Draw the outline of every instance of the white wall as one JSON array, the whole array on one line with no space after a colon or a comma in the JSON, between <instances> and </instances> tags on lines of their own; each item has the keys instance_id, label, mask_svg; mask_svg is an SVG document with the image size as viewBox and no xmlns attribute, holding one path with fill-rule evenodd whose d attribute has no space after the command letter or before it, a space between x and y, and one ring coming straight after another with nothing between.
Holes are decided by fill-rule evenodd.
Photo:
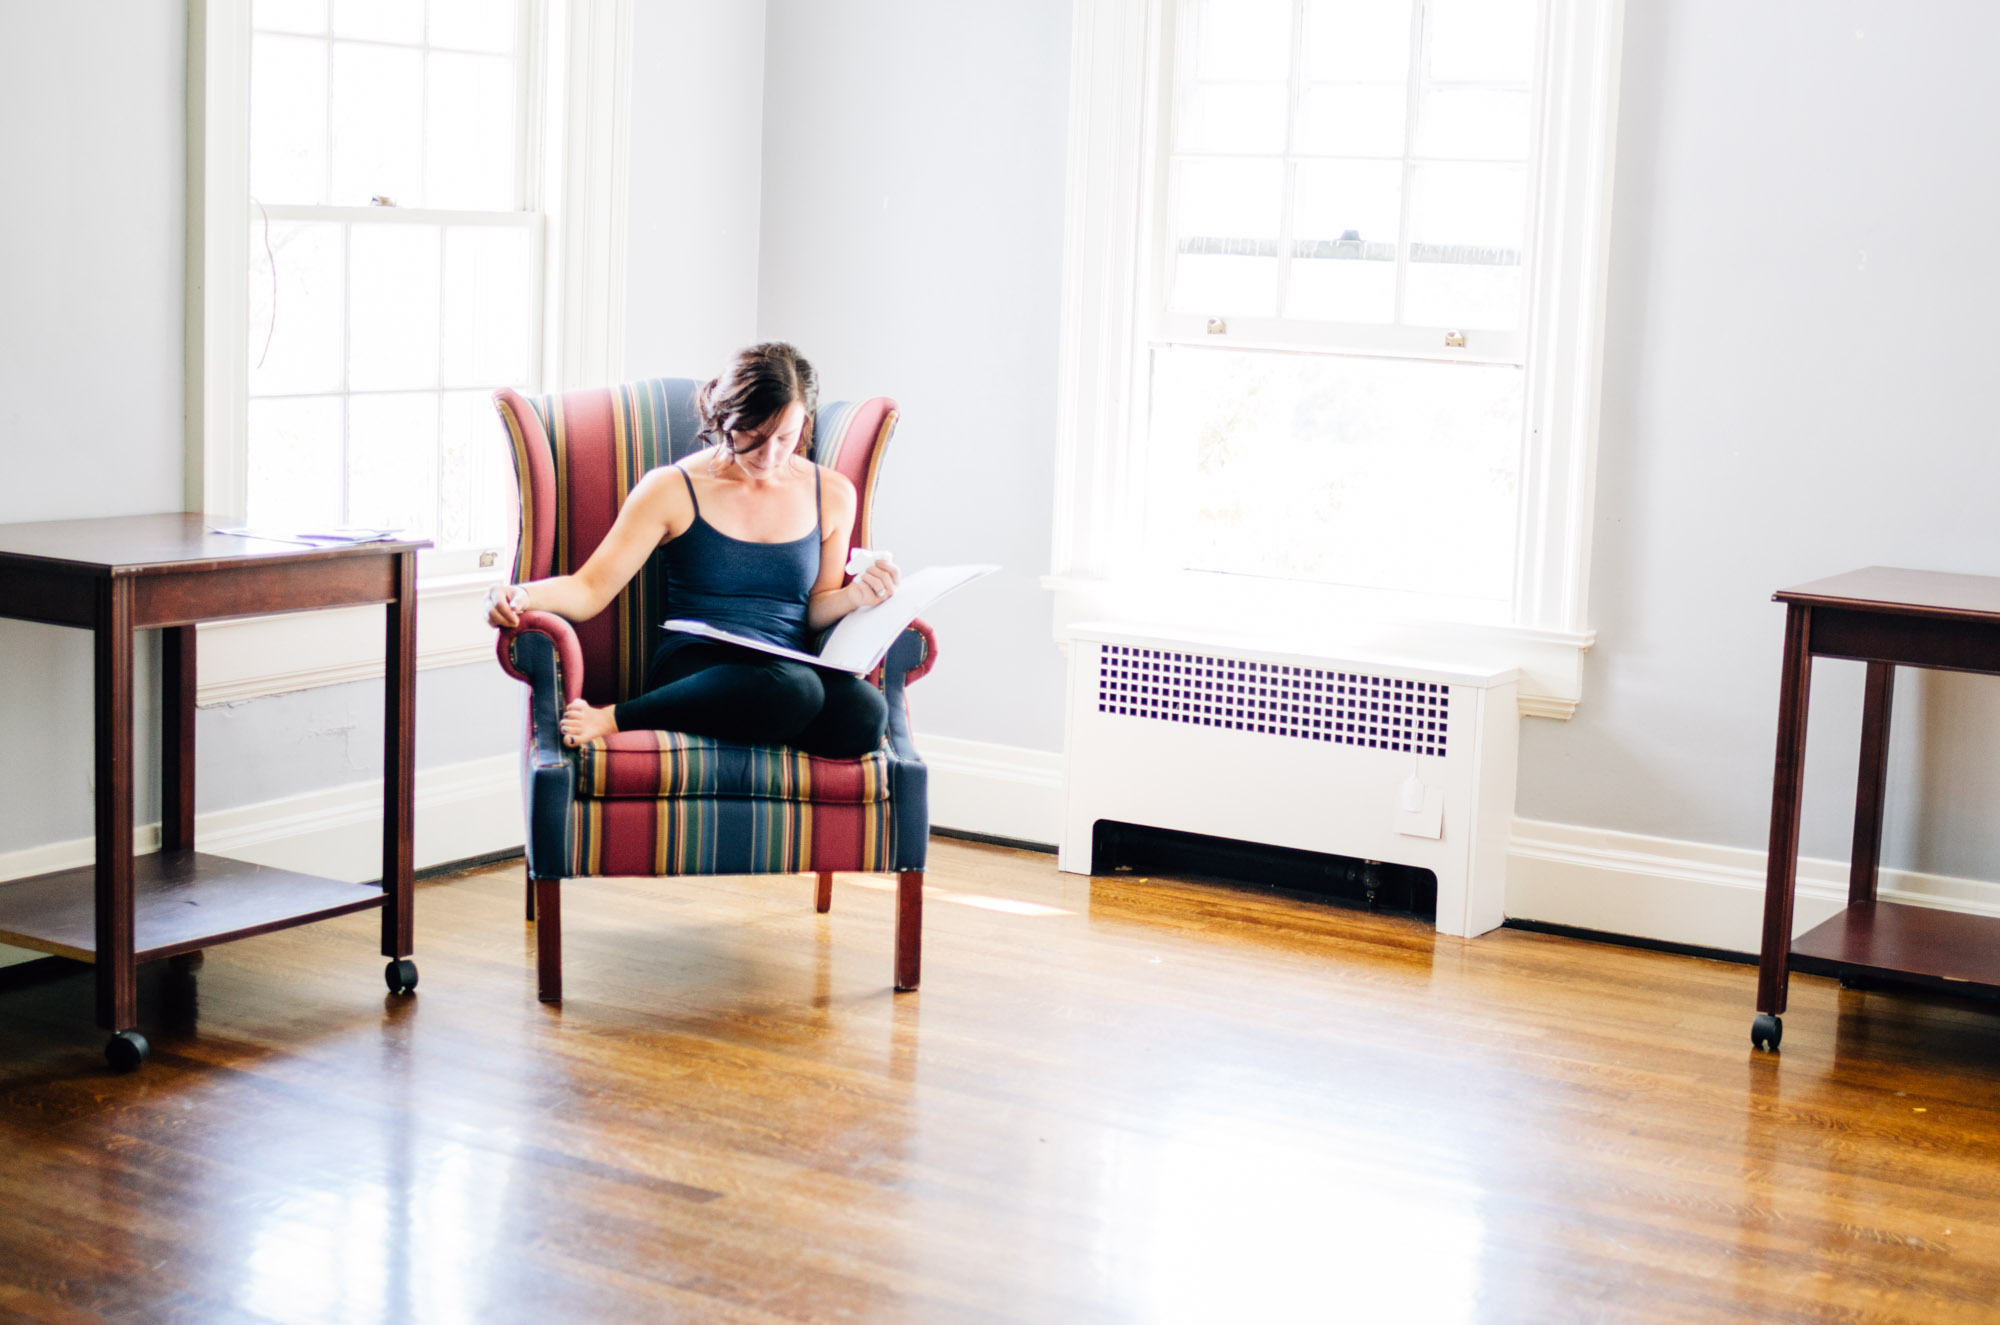
<instances>
[{"instance_id":1,"label":"white wall","mask_svg":"<svg viewBox=\"0 0 2000 1325\"><path fill-rule=\"evenodd\" d=\"M634 27L626 367L627 378L666 376L706 378L717 373L731 351L756 339L765 32L765 0L635 0Z\"/></svg>"},{"instance_id":2,"label":"white wall","mask_svg":"<svg viewBox=\"0 0 2000 1325\"><path fill-rule=\"evenodd\" d=\"M1064 0L1024 0L1004 5L944 5L915 0L771 0L766 50L762 240L757 327L761 337L793 340L815 363L830 397L885 393L898 399L904 415L881 482L877 541L910 566L989 560L1006 569L927 613L940 635L940 667L911 692L915 718L925 732L1043 750L1060 750L1062 665L1051 638L1047 597L1037 584L1049 561L1070 7Z\"/></svg>"},{"instance_id":3,"label":"white wall","mask_svg":"<svg viewBox=\"0 0 2000 1325\"><path fill-rule=\"evenodd\" d=\"M1591 610L1600 643L1587 659L1583 704L1569 724L1529 720L1523 742L1519 807L1526 817L1760 849L1767 835L1783 610L1768 600L1776 588L1871 563L2000 574L1992 498L2000 483L1988 321L2000 288L2000 250L1992 240L2000 183L1982 164L2000 155L2000 107L1984 53L2000 42L2000 10L1980 0L1938 2L1628 3ZM1990 678L1906 673L1898 698L1886 863L1931 872L2000 879L2000 685ZM1804 850L1844 859L1850 839L1862 665L1824 661L1816 668Z\"/></svg>"}]
</instances>

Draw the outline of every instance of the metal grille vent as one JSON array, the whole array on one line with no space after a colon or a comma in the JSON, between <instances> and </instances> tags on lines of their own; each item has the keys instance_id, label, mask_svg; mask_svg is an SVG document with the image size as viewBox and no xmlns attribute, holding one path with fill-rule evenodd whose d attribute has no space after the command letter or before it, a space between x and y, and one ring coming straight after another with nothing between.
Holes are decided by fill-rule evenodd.
<instances>
[{"instance_id":1,"label":"metal grille vent","mask_svg":"<svg viewBox=\"0 0 2000 1325\"><path fill-rule=\"evenodd\" d=\"M1099 712L1400 752L1442 756L1447 749L1450 685L1387 676L1324 670L1231 658L1106 644L1100 646Z\"/></svg>"}]
</instances>

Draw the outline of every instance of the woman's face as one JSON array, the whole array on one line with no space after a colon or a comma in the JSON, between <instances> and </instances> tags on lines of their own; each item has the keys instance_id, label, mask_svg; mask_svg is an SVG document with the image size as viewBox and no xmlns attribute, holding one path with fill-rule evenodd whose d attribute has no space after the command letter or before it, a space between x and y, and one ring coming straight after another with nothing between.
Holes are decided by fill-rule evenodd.
<instances>
[{"instance_id":1,"label":"woman's face","mask_svg":"<svg viewBox=\"0 0 2000 1325\"><path fill-rule=\"evenodd\" d=\"M805 418L803 406L795 400L773 418L753 429L729 432L728 436L733 460L753 476L767 476L779 473L797 450Z\"/></svg>"}]
</instances>

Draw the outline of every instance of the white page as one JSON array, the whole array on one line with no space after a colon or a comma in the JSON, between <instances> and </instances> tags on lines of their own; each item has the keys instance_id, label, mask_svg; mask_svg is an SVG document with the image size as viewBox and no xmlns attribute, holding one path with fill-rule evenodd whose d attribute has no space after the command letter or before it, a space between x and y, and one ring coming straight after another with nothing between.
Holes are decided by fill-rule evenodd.
<instances>
[{"instance_id":1,"label":"white page","mask_svg":"<svg viewBox=\"0 0 2000 1325\"><path fill-rule=\"evenodd\" d=\"M933 603L962 586L999 569L995 564L925 568L902 576L895 592L880 603L853 611L833 628L816 655L741 636L699 621L677 619L664 622L666 630L692 634L815 665L865 675L874 670L906 627Z\"/></svg>"}]
</instances>

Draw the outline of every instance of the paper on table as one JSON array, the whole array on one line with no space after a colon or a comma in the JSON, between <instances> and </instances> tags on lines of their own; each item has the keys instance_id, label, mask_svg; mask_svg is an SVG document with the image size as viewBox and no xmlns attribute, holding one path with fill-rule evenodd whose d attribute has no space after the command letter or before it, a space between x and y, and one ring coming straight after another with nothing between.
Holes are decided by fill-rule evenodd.
<instances>
[{"instance_id":1,"label":"paper on table","mask_svg":"<svg viewBox=\"0 0 2000 1325\"><path fill-rule=\"evenodd\" d=\"M401 534L401 529L343 526L324 529L290 531L246 527L212 527L210 532L256 540L297 543L315 546L322 544L354 544L393 540Z\"/></svg>"},{"instance_id":2,"label":"paper on table","mask_svg":"<svg viewBox=\"0 0 2000 1325\"><path fill-rule=\"evenodd\" d=\"M902 577L895 592L880 603L853 611L826 636L818 655L791 649L739 635L698 621L677 619L664 622L666 630L696 635L819 666L866 675L880 663L903 630L931 604L964 585L1000 569L995 564L925 568Z\"/></svg>"}]
</instances>

